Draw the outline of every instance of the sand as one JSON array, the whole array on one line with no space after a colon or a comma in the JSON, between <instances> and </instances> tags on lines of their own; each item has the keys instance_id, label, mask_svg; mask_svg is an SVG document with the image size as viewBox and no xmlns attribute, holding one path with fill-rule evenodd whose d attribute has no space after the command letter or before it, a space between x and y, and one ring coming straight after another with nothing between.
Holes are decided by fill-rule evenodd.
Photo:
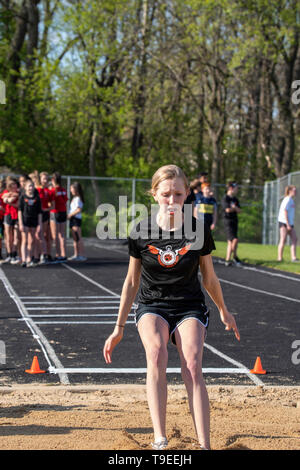
<instances>
[{"instance_id":1,"label":"sand","mask_svg":"<svg viewBox=\"0 0 300 470\"><path fill-rule=\"evenodd\" d=\"M34 385L0 386L0 450L149 450L153 435L144 385L82 386ZM300 450L300 387L220 386L208 386L211 409L211 440L212 450ZM168 388L167 434L170 450L197 450L198 448L184 386L175 385Z\"/></svg>"}]
</instances>

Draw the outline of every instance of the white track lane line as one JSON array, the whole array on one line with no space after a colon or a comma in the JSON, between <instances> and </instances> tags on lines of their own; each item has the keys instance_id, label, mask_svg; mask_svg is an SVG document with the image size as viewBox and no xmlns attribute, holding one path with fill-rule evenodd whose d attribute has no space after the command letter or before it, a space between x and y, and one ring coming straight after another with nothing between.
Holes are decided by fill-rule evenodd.
<instances>
[{"instance_id":1,"label":"white track lane line","mask_svg":"<svg viewBox=\"0 0 300 470\"><path fill-rule=\"evenodd\" d=\"M247 375L256 385L263 385L263 382L253 374L250 373L250 370L240 363L234 360L217 350L217 349L205 344L205 346L209 348L213 353L218 355L229 362L233 364L237 365L238 369L215 369L213 368L208 370L219 370L217 371L223 370L224 373L226 373L225 370L229 370L233 373L237 373L233 371L239 371L238 373L242 373ZM101 288L104 288L104 286L91 279L75 269L70 267L66 264L62 263L63 266L77 274L85 279L90 282L91 282ZM95 370L102 371L102 373L110 373L110 368L104 368L102 369L93 369ZM88 373L92 371L92 369L77 369L76 370ZM121 374L123 369L112 369L115 371L119 371ZM125 369L126 371L133 370L131 371L141 370L140 369L132 369ZM105 288L108 291L112 294L118 295L114 293L114 292ZM71 370L74 371L75 369L67 369L69 374ZM179 373L180 369L174 369ZM114 323L113 321L108 323ZM203 373L205 370L203 368ZM57 372L53 370L52 372ZM131 373L136 373L135 371Z\"/></svg>"},{"instance_id":2,"label":"white track lane line","mask_svg":"<svg viewBox=\"0 0 300 470\"><path fill-rule=\"evenodd\" d=\"M62 364L57 357L53 349L46 338L36 324L31 318L27 311L27 310L21 299L19 297L9 281L1 267L0 268L0 278L7 292L10 297L15 303L23 319L32 333L33 337L40 345L46 359L49 365L49 369L53 367L51 364L50 359L55 366L61 370L59 373L60 380L62 384L68 384L70 383L67 375L63 368Z\"/></svg>"},{"instance_id":3,"label":"white track lane line","mask_svg":"<svg viewBox=\"0 0 300 470\"><path fill-rule=\"evenodd\" d=\"M220 282L222 282L226 284L228 284L248 290L267 295L274 297L280 298L284 300L292 301L293 302L300 303L300 299L296 299L279 294L274 293L255 288L243 285L243 284L236 283L232 281L225 280L220 278L218 278Z\"/></svg>"}]
</instances>

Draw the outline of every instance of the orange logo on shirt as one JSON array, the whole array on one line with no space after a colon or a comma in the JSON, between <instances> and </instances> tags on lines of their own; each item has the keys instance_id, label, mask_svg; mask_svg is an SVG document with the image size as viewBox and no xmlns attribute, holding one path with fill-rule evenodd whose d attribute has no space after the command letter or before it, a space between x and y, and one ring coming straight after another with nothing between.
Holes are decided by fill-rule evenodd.
<instances>
[{"instance_id":1,"label":"orange logo on shirt","mask_svg":"<svg viewBox=\"0 0 300 470\"><path fill-rule=\"evenodd\" d=\"M169 268L170 267L172 267L176 265L179 259L179 255L183 255L182 256L188 252L191 246L191 244L189 244L182 248L177 250L173 251L171 246L169 245L167 246L165 250L163 250L151 245L148 245L149 251L153 254L158 254L158 260L161 266Z\"/></svg>"}]
</instances>

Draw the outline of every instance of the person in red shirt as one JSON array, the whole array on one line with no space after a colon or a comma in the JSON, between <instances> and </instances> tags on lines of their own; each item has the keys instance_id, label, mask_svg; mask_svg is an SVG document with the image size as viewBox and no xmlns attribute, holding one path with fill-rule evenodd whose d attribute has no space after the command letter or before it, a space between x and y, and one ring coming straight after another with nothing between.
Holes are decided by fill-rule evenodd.
<instances>
[{"instance_id":1,"label":"person in red shirt","mask_svg":"<svg viewBox=\"0 0 300 470\"><path fill-rule=\"evenodd\" d=\"M67 261L66 252L66 247L65 238L66 232L67 210L67 204L68 198L66 189L62 187L61 182L61 176L58 172L54 172L52 176L51 181L53 188L51 191L51 195L52 205L50 212L50 227L52 239L55 240L56 250L55 262L62 262Z\"/></svg>"},{"instance_id":2,"label":"person in red shirt","mask_svg":"<svg viewBox=\"0 0 300 470\"><path fill-rule=\"evenodd\" d=\"M2 199L2 193L4 189L4 185L3 184L4 180L2 180L0 184L0 260L2 260L2 240L4 236L4 219L5 205Z\"/></svg>"},{"instance_id":3,"label":"person in red shirt","mask_svg":"<svg viewBox=\"0 0 300 470\"><path fill-rule=\"evenodd\" d=\"M43 252L44 254L42 258L42 263L51 261L51 245L50 220L50 211L52 198L51 191L48 187L49 181L49 176L47 172L41 172L39 176L39 185L37 188L40 196L42 208L43 242Z\"/></svg>"},{"instance_id":4,"label":"person in red shirt","mask_svg":"<svg viewBox=\"0 0 300 470\"><path fill-rule=\"evenodd\" d=\"M18 183L16 179L8 177L6 181L6 188L2 194L2 199L5 205L4 218L4 227L5 239L7 254L7 258L3 262L15 264L19 262L17 255L18 237L18 204L19 192Z\"/></svg>"}]
</instances>

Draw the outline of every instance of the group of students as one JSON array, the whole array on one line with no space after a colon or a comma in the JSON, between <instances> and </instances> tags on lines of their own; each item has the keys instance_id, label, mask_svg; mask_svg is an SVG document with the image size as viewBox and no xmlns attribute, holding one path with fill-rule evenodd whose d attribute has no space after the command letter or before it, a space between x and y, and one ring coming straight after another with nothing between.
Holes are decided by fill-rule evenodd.
<instances>
[{"instance_id":1,"label":"group of students","mask_svg":"<svg viewBox=\"0 0 300 470\"><path fill-rule=\"evenodd\" d=\"M0 257L1 263L19 264L23 267L33 267L39 264L58 263L70 260L82 261L86 260L83 251L83 244L81 234L82 212L84 200L81 184L75 181L70 188L72 196L69 211L67 205L68 198L66 189L62 186L61 175L55 171L51 176L46 172L35 171L29 175L24 174L17 178L9 176L2 180L0 191ZM66 258L66 222L69 220L73 238L74 253L72 257ZM2 244L3 238L5 243L6 257L2 258ZM51 256L52 246L55 245L55 256Z\"/></svg>"},{"instance_id":2,"label":"group of students","mask_svg":"<svg viewBox=\"0 0 300 470\"><path fill-rule=\"evenodd\" d=\"M231 266L233 263L238 266L242 263L241 262L237 255L238 241L238 214L240 213L241 209L239 201L237 197L238 185L234 182L229 182L226 186L226 191L221 201L223 216L224 229L227 240L227 249L225 261L225 266ZM185 203L192 203L194 207L193 213L196 218L203 217L205 223L213 230L216 228L217 220L217 203L211 186L209 182L207 173L201 173L198 178L191 182L190 187L190 194Z\"/></svg>"}]
</instances>

